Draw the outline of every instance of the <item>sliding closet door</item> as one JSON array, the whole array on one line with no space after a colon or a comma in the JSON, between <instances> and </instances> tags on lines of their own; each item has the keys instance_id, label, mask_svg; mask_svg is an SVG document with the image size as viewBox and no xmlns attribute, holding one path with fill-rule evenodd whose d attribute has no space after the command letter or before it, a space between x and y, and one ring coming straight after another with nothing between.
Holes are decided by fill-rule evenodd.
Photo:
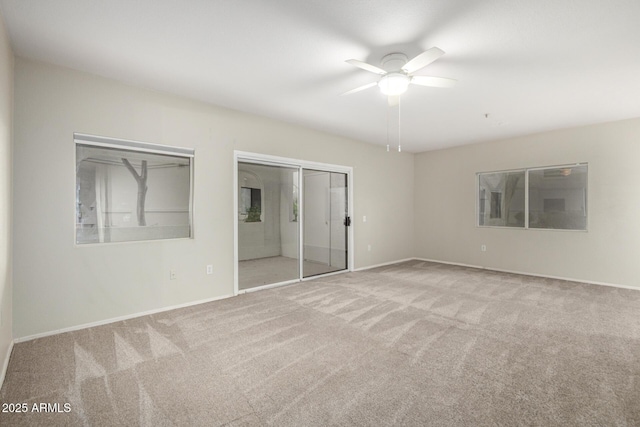
<instances>
[{"instance_id":1,"label":"sliding closet door","mask_svg":"<svg viewBox=\"0 0 640 427\"><path fill-rule=\"evenodd\" d=\"M348 208L347 175L342 173L331 173L330 184L330 246L331 249L330 254L330 265L337 270L342 270L347 269L347 248L348 234L347 225L350 220L348 217Z\"/></svg>"},{"instance_id":2,"label":"sliding closet door","mask_svg":"<svg viewBox=\"0 0 640 427\"><path fill-rule=\"evenodd\" d=\"M238 204L237 208L238 222L238 288L241 290L300 279L298 203L298 179L299 169L295 167L287 167L238 162Z\"/></svg>"},{"instance_id":3,"label":"sliding closet door","mask_svg":"<svg viewBox=\"0 0 640 427\"><path fill-rule=\"evenodd\" d=\"M303 169L303 197L304 203L303 216L303 277L307 277L347 269L348 247L347 249L348 201L347 174L341 173Z\"/></svg>"}]
</instances>

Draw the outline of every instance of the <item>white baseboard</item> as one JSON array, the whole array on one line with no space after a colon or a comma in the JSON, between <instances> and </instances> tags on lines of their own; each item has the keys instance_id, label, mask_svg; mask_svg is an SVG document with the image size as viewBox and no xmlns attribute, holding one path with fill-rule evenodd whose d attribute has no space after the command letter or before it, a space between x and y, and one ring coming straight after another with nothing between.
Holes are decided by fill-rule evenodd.
<instances>
[{"instance_id":1,"label":"white baseboard","mask_svg":"<svg viewBox=\"0 0 640 427\"><path fill-rule=\"evenodd\" d=\"M459 266L506 273L523 275L528 276L544 278L568 281L582 283L627 289L640 291L639 287L617 284L579 279L559 276L555 276L540 274L510 270L488 267L452 262L421 258L413 258L414 260Z\"/></svg>"},{"instance_id":2,"label":"white baseboard","mask_svg":"<svg viewBox=\"0 0 640 427\"><path fill-rule=\"evenodd\" d=\"M355 272L358 271L368 270L370 269L396 264L408 261L416 260L418 258L404 258L406 259L402 259L383 263L367 266L351 270Z\"/></svg>"},{"instance_id":3,"label":"white baseboard","mask_svg":"<svg viewBox=\"0 0 640 427\"><path fill-rule=\"evenodd\" d=\"M235 295L226 295L147 311L103 320L60 329L22 337L14 338L10 345L4 361L2 371L0 371L0 387L1 387L8 367L9 359L14 343L18 343L49 336L108 324L172 310L207 303L232 297ZM420 261L437 263L506 273L545 278L612 287L635 290L640 291L639 287L580 279L565 277L540 274L495 268L481 266L440 260L412 257L358 268L351 271L355 272L362 271L409 261ZM295 283L298 281L290 281L246 290L239 292L240 294ZM341 271L334 274L344 273L347 271Z\"/></svg>"},{"instance_id":4,"label":"white baseboard","mask_svg":"<svg viewBox=\"0 0 640 427\"><path fill-rule=\"evenodd\" d=\"M193 306L211 302L228 298L234 295L225 295L222 296L175 305L147 311L103 320L60 329L27 336L24 337L14 338L14 342L17 343L28 341L53 335L99 326L149 315L181 308Z\"/></svg>"},{"instance_id":5,"label":"white baseboard","mask_svg":"<svg viewBox=\"0 0 640 427\"><path fill-rule=\"evenodd\" d=\"M10 358L13 348L14 344L14 340L12 340L9 345L8 349L3 362L2 369L0 372L0 388L2 388L8 368Z\"/></svg>"}]
</instances>

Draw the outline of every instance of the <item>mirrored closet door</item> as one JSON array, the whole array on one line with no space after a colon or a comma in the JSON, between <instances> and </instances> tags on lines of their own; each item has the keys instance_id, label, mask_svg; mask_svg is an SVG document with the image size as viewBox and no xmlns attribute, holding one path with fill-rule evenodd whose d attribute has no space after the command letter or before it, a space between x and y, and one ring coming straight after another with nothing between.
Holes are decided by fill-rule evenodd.
<instances>
[{"instance_id":1,"label":"mirrored closet door","mask_svg":"<svg viewBox=\"0 0 640 427\"><path fill-rule=\"evenodd\" d=\"M348 199L347 174L343 173L303 169L303 196L304 203L303 216L303 278L347 269L348 261L347 246L348 238L347 227L350 220L348 216Z\"/></svg>"},{"instance_id":2,"label":"mirrored closet door","mask_svg":"<svg viewBox=\"0 0 640 427\"><path fill-rule=\"evenodd\" d=\"M242 153L246 158L236 154L237 173L236 204L235 213L237 217L236 234L237 292L244 292L271 285L277 285L295 282L310 277L349 269L349 208L349 185L351 168L313 163L313 167L306 168L307 162L293 160L289 164L288 159Z\"/></svg>"},{"instance_id":3,"label":"mirrored closet door","mask_svg":"<svg viewBox=\"0 0 640 427\"><path fill-rule=\"evenodd\" d=\"M237 209L238 221L238 288L242 290L300 278L299 265L298 185L298 168L266 165L238 162L238 205Z\"/></svg>"}]
</instances>

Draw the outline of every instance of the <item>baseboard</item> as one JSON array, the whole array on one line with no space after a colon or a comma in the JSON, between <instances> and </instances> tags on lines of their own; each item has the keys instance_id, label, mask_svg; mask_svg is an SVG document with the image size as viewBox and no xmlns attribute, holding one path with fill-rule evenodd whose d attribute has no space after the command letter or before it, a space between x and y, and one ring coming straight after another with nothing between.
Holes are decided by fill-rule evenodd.
<instances>
[{"instance_id":1,"label":"baseboard","mask_svg":"<svg viewBox=\"0 0 640 427\"><path fill-rule=\"evenodd\" d=\"M85 329L140 317L144 316L207 303L232 297L235 295L226 295L147 311L103 320L36 334L22 337L14 338L10 345L0 373L0 387L2 386L8 365L10 356L14 343L24 342L53 335ZM420 261L437 263L506 273L568 281L640 291L640 288L626 285L617 284L564 277L539 274L519 271L494 268L462 263L416 257L412 257L358 268L351 271L355 272L362 271L409 261ZM290 284L295 282L283 283L257 288L255 290L263 289Z\"/></svg>"},{"instance_id":2,"label":"baseboard","mask_svg":"<svg viewBox=\"0 0 640 427\"><path fill-rule=\"evenodd\" d=\"M0 389L2 388L8 368L9 363L14 344L14 340L12 340L9 345L8 349L3 362L2 369L0 372Z\"/></svg>"},{"instance_id":3,"label":"baseboard","mask_svg":"<svg viewBox=\"0 0 640 427\"><path fill-rule=\"evenodd\" d=\"M528 276L560 280L604 286L640 291L640 288L626 285L617 284L579 279L571 278L567 277L546 275L519 271L480 266L461 263L429 259L415 257L414 260L459 266L506 273L523 275Z\"/></svg>"},{"instance_id":4,"label":"baseboard","mask_svg":"<svg viewBox=\"0 0 640 427\"><path fill-rule=\"evenodd\" d=\"M226 295L222 296L201 300L186 303L147 311L103 320L79 325L22 337L14 338L14 342L17 343L24 342L53 335L80 330L97 326L100 326L117 322L131 319L153 314L169 311L181 308L193 306L220 300L232 297L234 295Z\"/></svg>"},{"instance_id":5,"label":"baseboard","mask_svg":"<svg viewBox=\"0 0 640 427\"><path fill-rule=\"evenodd\" d=\"M408 261L416 260L418 258L404 258L406 259L402 259L383 263L353 269L354 272L359 271L367 270L380 267L396 264Z\"/></svg>"}]
</instances>

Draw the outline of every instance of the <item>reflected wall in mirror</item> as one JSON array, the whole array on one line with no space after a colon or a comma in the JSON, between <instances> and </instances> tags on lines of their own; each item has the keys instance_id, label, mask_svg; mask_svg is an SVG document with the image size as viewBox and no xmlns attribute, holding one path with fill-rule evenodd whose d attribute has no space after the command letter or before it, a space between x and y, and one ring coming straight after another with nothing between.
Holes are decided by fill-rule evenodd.
<instances>
[{"instance_id":1,"label":"reflected wall in mirror","mask_svg":"<svg viewBox=\"0 0 640 427\"><path fill-rule=\"evenodd\" d=\"M525 171L511 171L508 172L482 173L478 175L479 189L479 212L478 225L483 226L524 227L525 197Z\"/></svg>"},{"instance_id":2,"label":"reflected wall in mirror","mask_svg":"<svg viewBox=\"0 0 640 427\"><path fill-rule=\"evenodd\" d=\"M537 228L575 230L586 230L587 224L587 165L535 170L529 171L529 228Z\"/></svg>"},{"instance_id":3,"label":"reflected wall in mirror","mask_svg":"<svg viewBox=\"0 0 640 427\"><path fill-rule=\"evenodd\" d=\"M76 142L76 243L81 244L152 240L191 237L191 197L192 157L173 154L163 154L139 151L126 146L118 147L108 147Z\"/></svg>"}]
</instances>

